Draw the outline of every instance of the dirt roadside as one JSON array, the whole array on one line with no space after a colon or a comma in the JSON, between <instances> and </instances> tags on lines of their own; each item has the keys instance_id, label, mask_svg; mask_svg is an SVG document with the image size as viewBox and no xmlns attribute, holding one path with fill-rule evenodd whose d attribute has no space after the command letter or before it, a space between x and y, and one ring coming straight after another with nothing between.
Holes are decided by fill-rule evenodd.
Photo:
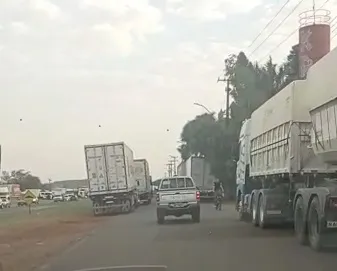
<instances>
[{"instance_id":1,"label":"dirt roadside","mask_svg":"<svg viewBox=\"0 0 337 271\"><path fill-rule=\"evenodd\" d=\"M18 224L0 227L0 271L24 271L33 270L46 263L49 259L74 243L80 240L92 231L96 227L107 219L103 217L98 218L89 213L81 213L79 214L67 214L63 215L57 214L50 216L34 217Z\"/></svg>"}]
</instances>

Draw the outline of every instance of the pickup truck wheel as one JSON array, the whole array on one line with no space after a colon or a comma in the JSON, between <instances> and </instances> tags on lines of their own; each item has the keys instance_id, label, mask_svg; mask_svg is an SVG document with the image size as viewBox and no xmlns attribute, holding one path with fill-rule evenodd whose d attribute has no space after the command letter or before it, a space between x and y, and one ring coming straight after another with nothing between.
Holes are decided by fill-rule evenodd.
<instances>
[{"instance_id":1,"label":"pickup truck wheel","mask_svg":"<svg viewBox=\"0 0 337 271\"><path fill-rule=\"evenodd\" d=\"M159 224L163 224L165 220L165 217L163 213L157 210L157 223Z\"/></svg>"},{"instance_id":2,"label":"pickup truck wheel","mask_svg":"<svg viewBox=\"0 0 337 271\"><path fill-rule=\"evenodd\" d=\"M253 198L252 215L252 224L257 227L259 224L258 212L259 208L258 207L258 199L256 199L256 195L255 194Z\"/></svg>"},{"instance_id":3,"label":"pickup truck wheel","mask_svg":"<svg viewBox=\"0 0 337 271\"><path fill-rule=\"evenodd\" d=\"M200 222L200 210L195 210L197 211L193 211L192 214L192 218L193 222L198 223Z\"/></svg>"},{"instance_id":4,"label":"pickup truck wheel","mask_svg":"<svg viewBox=\"0 0 337 271\"><path fill-rule=\"evenodd\" d=\"M321 212L318 199L316 196L312 201L310 205L309 211L308 226L308 237L310 245L312 249L317 251L321 251L323 247L321 235L321 224L320 222Z\"/></svg>"},{"instance_id":5,"label":"pickup truck wheel","mask_svg":"<svg viewBox=\"0 0 337 271\"><path fill-rule=\"evenodd\" d=\"M294 224L295 234L297 239L301 245L306 245L308 242L307 234L307 230L304 212L304 207L303 198L301 197L299 197L296 202L294 214Z\"/></svg>"}]
</instances>

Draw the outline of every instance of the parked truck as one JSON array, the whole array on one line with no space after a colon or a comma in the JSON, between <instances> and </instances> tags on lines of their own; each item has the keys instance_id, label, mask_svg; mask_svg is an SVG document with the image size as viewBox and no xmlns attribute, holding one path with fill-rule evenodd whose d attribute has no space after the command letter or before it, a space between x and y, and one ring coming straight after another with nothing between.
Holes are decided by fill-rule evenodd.
<instances>
[{"instance_id":1,"label":"parked truck","mask_svg":"<svg viewBox=\"0 0 337 271\"><path fill-rule=\"evenodd\" d=\"M151 202L152 196L151 181L151 177L149 174L149 167L148 163L146 159L135 159L134 161L135 173L135 178L137 186L138 194L139 199L141 203L150 204Z\"/></svg>"},{"instance_id":2,"label":"parked truck","mask_svg":"<svg viewBox=\"0 0 337 271\"><path fill-rule=\"evenodd\" d=\"M181 162L178 166L178 174L181 176L185 176L192 177L198 188L200 192L200 199L213 199L214 197L213 184L216 178L210 173L211 169L209 164L204 157L199 157L191 156L185 161Z\"/></svg>"},{"instance_id":3,"label":"parked truck","mask_svg":"<svg viewBox=\"0 0 337 271\"><path fill-rule=\"evenodd\" d=\"M91 145L87 145L84 147L87 172L89 187L89 196L92 201L94 215L100 215L106 213L119 212L128 213L132 211L138 203L138 197L137 188L134 175L134 164L133 151L123 142L118 142L118 143Z\"/></svg>"},{"instance_id":4,"label":"parked truck","mask_svg":"<svg viewBox=\"0 0 337 271\"><path fill-rule=\"evenodd\" d=\"M255 226L264 228L272 224L278 224L293 223L296 237L301 244L309 244L313 250L337 246L337 76L337 49L336 48L310 68L306 80L296 81L287 86L253 112L250 119L246 120L242 126L239 139L240 149L239 159L237 163L237 202L236 206L240 219L249 221Z\"/></svg>"}]
</instances>

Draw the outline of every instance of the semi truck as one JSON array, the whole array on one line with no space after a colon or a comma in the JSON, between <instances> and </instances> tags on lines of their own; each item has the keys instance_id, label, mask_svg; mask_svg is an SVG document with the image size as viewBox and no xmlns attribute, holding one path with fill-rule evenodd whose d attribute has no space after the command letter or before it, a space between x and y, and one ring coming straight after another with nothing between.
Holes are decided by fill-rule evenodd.
<instances>
[{"instance_id":1,"label":"semi truck","mask_svg":"<svg viewBox=\"0 0 337 271\"><path fill-rule=\"evenodd\" d=\"M198 188L200 192L200 199L213 199L214 197L213 184L216 178L210 173L211 169L210 165L204 157L191 156L185 161L181 162L178 166L178 172L180 176L185 176L192 177Z\"/></svg>"},{"instance_id":2,"label":"semi truck","mask_svg":"<svg viewBox=\"0 0 337 271\"><path fill-rule=\"evenodd\" d=\"M135 177L136 181L139 200L141 203L150 204L151 202L152 196L151 181L151 177L149 174L149 165L146 159L135 159L134 161L135 173Z\"/></svg>"},{"instance_id":3,"label":"semi truck","mask_svg":"<svg viewBox=\"0 0 337 271\"><path fill-rule=\"evenodd\" d=\"M91 199L93 206L93 212L95 216L103 214L116 212L129 213L134 210L138 203L138 196L134 173L134 162L133 151L123 142L119 142L115 143L107 144L87 145L84 147L89 190L89 198Z\"/></svg>"},{"instance_id":4,"label":"semi truck","mask_svg":"<svg viewBox=\"0 0 337 271\"><path fill-rule=\"evenodd\" d=\"M248 221L262 229L274 224L280 225L287 223L294 225L295 235L301 245L308 244L313 249L318 251L330 247L337 247L337 76L337 49L334 49L310 68L306 79L292 82L278 93L267 101L252 113L250 118L243 122L241 129L239 140L240 151L237 163L237 180L236 207L240 220Z\"/></svg>"}]
</instances>

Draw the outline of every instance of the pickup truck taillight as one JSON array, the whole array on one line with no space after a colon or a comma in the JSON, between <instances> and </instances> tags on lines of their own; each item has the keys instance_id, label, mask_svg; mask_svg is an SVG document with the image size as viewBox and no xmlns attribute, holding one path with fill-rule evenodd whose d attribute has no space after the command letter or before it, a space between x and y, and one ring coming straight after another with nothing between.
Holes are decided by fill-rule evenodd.
<instances>
[{"instance_id":1,"label":"pickup truck taillight","mask_svg":"<svg viewBox=\"0 0 337 271\"><path fill-rule=\"evenodd\" d=\"M200 200L200 192L198 191L196 191L196 199L199 200Z\"/></svg>"},{"instance_id":2,"label":"pickup truck taillight","mask_svg":"<svg viewBox=\"0 0 337 271\"><path fill-rule=\"evenodd\" d=\"M156 193L156 200L158 203L160 198L159 197L159 193Z\"/></svg>"}]
</instances>

